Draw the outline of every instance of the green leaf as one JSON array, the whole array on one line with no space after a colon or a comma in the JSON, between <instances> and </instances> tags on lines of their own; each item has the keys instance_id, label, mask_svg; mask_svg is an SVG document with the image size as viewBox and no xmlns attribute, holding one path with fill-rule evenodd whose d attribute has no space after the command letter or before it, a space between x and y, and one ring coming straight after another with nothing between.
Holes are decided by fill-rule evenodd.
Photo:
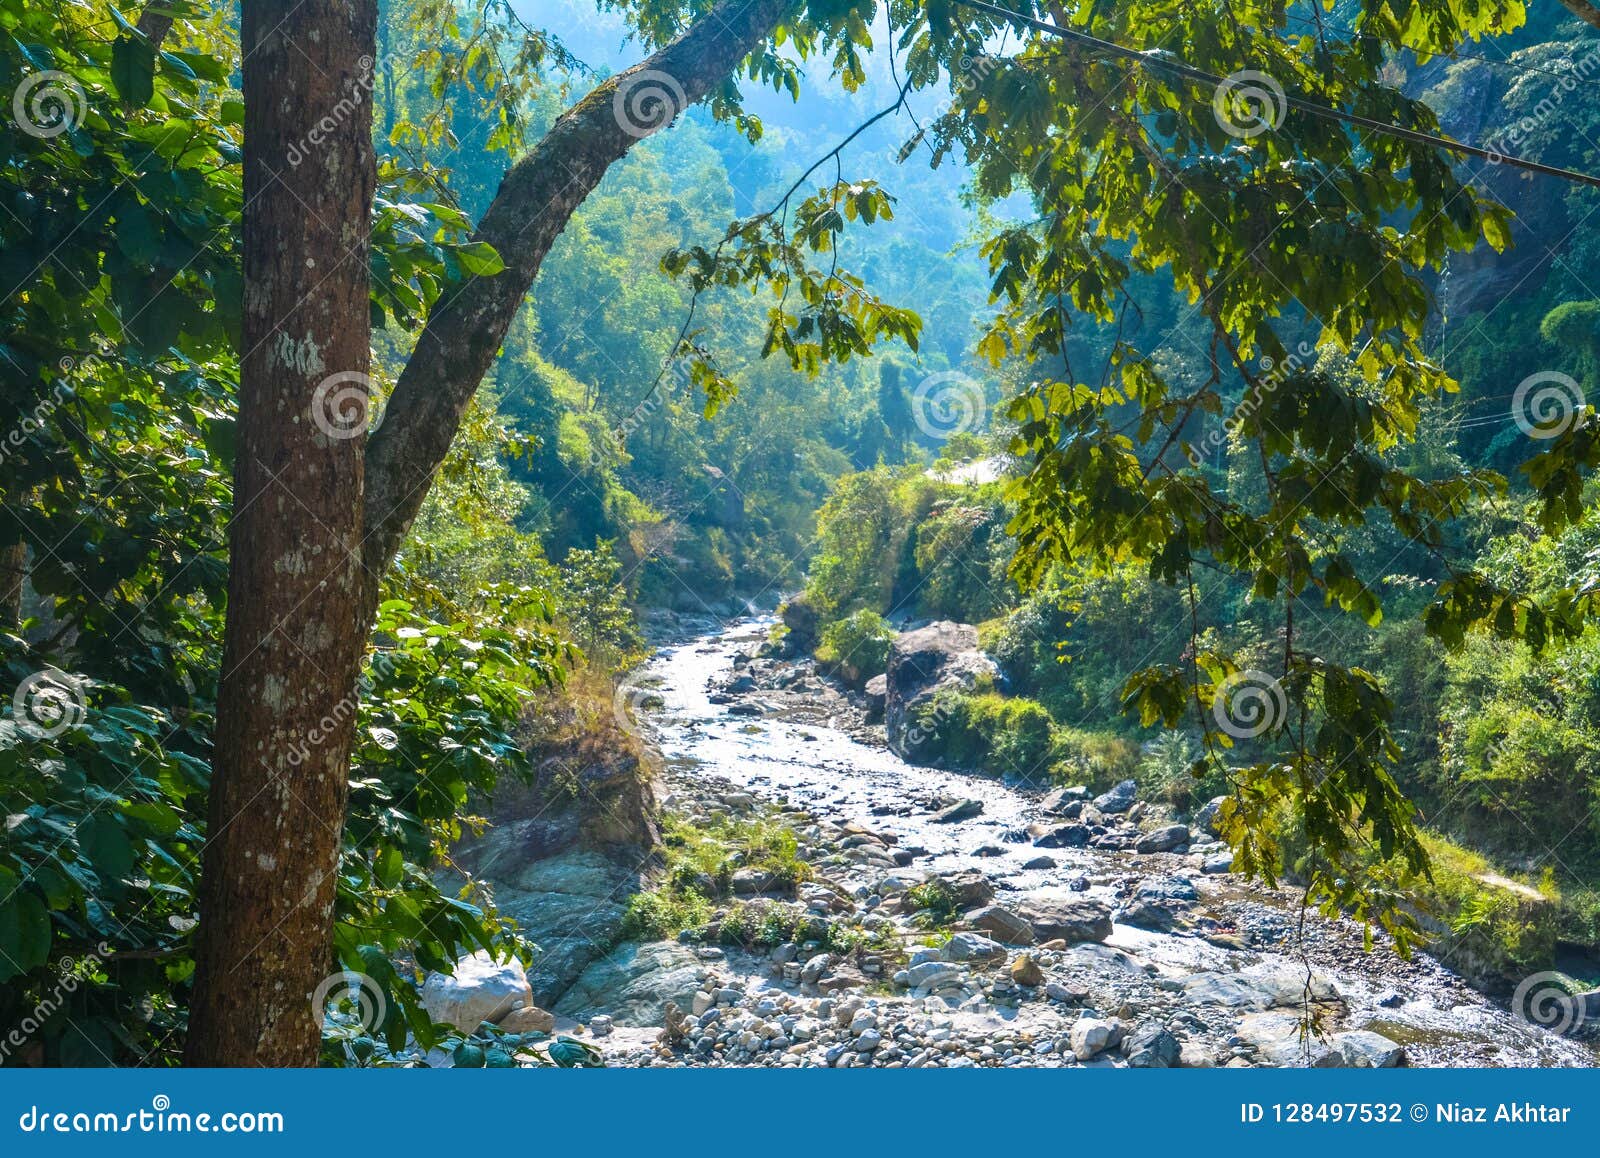
<instances>
[{"instance_id":1,"label":"green leaf","mask_svg":"<svg viewBox=\"0 0 1600 1158\"><path fill-rule=\"evenodd\" d=\"M119 95L126 104L135 107L142 107L148 104L153 96L156 55L155 50L147 41L122 36L113 45L111 68L111 77Z\"/></svg>"}]
</instances>

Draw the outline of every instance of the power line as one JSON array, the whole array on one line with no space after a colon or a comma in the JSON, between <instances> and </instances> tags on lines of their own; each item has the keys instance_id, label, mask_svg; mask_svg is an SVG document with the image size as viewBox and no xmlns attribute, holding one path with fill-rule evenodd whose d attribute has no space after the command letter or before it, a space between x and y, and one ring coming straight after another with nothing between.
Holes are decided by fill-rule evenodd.
<instances>
[{"instance_id":1,"label":"power line","mask_svg":"<svg viewBox=\"0 0 1600 1158\"><path fill-rule=\"evenodd\" d=\"M1600 188L1600 177L1523 158L1510 156L1436 135L1399 126L1285 94L1285 104L1302 112L1411 142L1428 145L1455 153ZM956 5L984 12L1149 67L1215 86L1227 83L1228 78L1198 68L1176 59L1153 55L1071 29L1064 28L979 0L952 0Z\"/></svg>"}]
</instances>

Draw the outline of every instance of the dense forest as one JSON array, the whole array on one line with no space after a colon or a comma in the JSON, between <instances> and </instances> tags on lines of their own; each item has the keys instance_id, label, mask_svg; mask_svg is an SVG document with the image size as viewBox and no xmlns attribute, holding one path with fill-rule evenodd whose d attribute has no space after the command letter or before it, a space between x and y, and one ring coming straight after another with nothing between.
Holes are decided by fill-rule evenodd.
<instances>
[{"instance_id":1,"label":"dense forest","mask_svg":"<svg viewBox=\"0 0 1600 1158\"><path fill-rule=\"evenodd\" d=\"M1299 890L1311 907L1495 982L1559 968L1577 992L1600 978L1600 530L1591 475L1600 458L1600 259L1589 218L1600 205L1600 11L1579 0L1006 4L741 0L197 4L0 0L6 121L0 199L0 658L0 1021L5 1065L352 1065L438 1049L469 1065L487 1056L425 1000L425 985L476 952L538 971L541 953L483 856L507 806L582 801L589 766L654 767L648 737L617 703L666 632L776 610L765 654L803 661L852 698L888 671L898 638L932 621L971 624L994 670L916 706L914 763L1098 795L1131 778L1154 808L1187 819L1209 802L1240 879ZM812 876L794 836L764 825L705 832L654 802L638 826L649 868L618 926L635 938L692 936L728 898L735 869L760 863L792 891ZM591 1065L593 1044L537 1031L488 1051L540 1064ZM326 1013L356 974L382 1013ZM833 949L904 955L865 931Z\"/></svg>"}]
</instances>

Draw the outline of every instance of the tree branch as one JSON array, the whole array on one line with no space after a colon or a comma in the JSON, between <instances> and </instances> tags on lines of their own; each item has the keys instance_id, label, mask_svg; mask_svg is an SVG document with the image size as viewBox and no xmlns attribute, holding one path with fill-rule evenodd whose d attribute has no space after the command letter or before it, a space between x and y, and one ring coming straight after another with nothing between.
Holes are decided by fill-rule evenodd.
<instances>
[{"instance_id":1,"label":"tree branch","mask_svg":"<svg viewBox=\"0 0 1600 1158\"><path fill-rule=\"evenodd\" d=\"M1600 11L1586 0L1558 0L1561 4L1580 19L1596 28L1600 28Z\"/></svg>"},{"instance_id":2,"label":"tree branch","mask_svg":"<svg viewBox=\"0 0 1600 1158\"><path fill-rule=\"evenodd\" d=\"M436 304L389 401L382 424L372 435L367 446L364 560L369 582L375 583L387 569L410 526L474 396L545 257L571 217L613 164L641 139L708 95L767 37L794 6L796 0L723 0L675 41L597 87L558 119L544 139L508 172L473 236L494 246L507 267L497 275L471 278Z\"/></svg>"}]
</instances>

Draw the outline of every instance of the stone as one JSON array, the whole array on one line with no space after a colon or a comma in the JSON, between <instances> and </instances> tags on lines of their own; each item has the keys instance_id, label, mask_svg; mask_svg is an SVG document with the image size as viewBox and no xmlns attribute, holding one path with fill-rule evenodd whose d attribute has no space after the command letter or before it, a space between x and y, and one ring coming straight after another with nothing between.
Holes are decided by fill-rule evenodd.
<instances>
[{"instance_id":1,"label":"stone","mask_svg":"<svg viewBox=\"0 0 1600 1158\"><path fill-rule=\"evenodd\" d=\"M428 974L422 989L421 1004L433 1021L451 1025L469 1033L484 1022L496 1023L518 1007L529 1008L535 1005L531 988L522 966L517 961L497 962L487 950L458 959L453 976L436 973Z\"/></svg>"},{"instance_id":2,"label":"stone","mask_svg":"<svg viewBox=\"0 0 1600 1158\"><path fill-rule=\"evenodd\" d=\"M1051 791L1042 798L1039 806L1046 813L1074 818L1080 814L1088 796L1087 788L1080 786L1068 788L1058 788Z\"/></svg>"},{"instance_id":3,"label":"stone","mask_svg":"<svg viewBox=\"0 0 1600 1158\"><path fill-rule=\"evenodd\" d=\"M1131 1068L1170 1068L1179 1066L1182 1048L1177 1038L1158 1021L1147 1021L1138 1026L1124 1038L1121 1048Z\"/></svg>"},{"instance_id":4,"label":"stone","mask_svg":"<svg viewBox=\"0 0 1600 1158\"><path fill-rule=\"evenodd\" d=\"M1171 908L1158 902L1139 899L1134 899L1119 909L1114 918L1119 923L1160 932L1170 932L1174 926L1176 917Z\"/></svg>"},{"instance_id":5,"label":"stone","mask_svg":"<svg viewBox=\"0 0 1600 1158\"><path fill-rule=\"evenodd\" d=\"M1093 805L1099 812L1110 815L1127 812L1135 802L1138 787L1134 780L1128 779L1120 782L1110 790L1094 799Z\"/></svg>"},{"instance_id":6,"label":"stone","mask_svg":"<svg viewBox=\"0 0 1600 1158\"><path fill-rule=\"evenodd\" d=\"M1080 1061L1085 1061L1118 1044L1122 1036L1122 1028L1117 1022L1081 1016L1073 1025L1069 1035L1070 1047L1075 1058Z\"/></svg>"},{"instance_id":7,"label":"stone","mask_svg":"<svg viewBox=\"0 0 1600 1158\"><path fill-rule=\"evenodd\" d=\"M1300 1005L1308 994L1313 1001L1338 1000L1338 992L1328 978L1314 973L1308 982L1304 972L1286 965L1269 965L1235 973L1204 972L1191 975L1182 980L1182 996L1192 1004L1212 1004L1244 1009L1263 1010Z\"/></svg>"},{"instance_id":8,"label":"stone","mask_svg":"<svg viewBox=\"0 0 1600 1158\"><path fill-rule=\"evenodd\" d=\"M864 687L865 706L870 718L875 720L882 717L886 708L887 698L887 675L879 674L868 680Z\"/></svg>"},{"instance_id":9,"label":"stone","mask_svg":"<svg viewBox=\"0 0 1600 1158\"><path fill-rule=\"evenodd\" d=\"M1028 861L1022 866L1024 870L1050 870L1057 867L1057 862L1052 858L1048 856L1039 856Z\"/></svg>"},{"instance_id":10,"label":"stone","mask_svg":"<svg viewBox=\"0 0 1600 1158\"><path fill-rule=\"evenodd\" d=\"M1209 875L1223 874L1231 872L1234 858L1234 854L1231 850L1206 856L1202 862L1202 871Z\"/></svg>"},{"instance_id":11,"label":"stone","mask_svg":"<svg viewBox=\"0 0 1600 1158\"><path fill-rule=\"evenodd\" d=\"M1353 1068L1392 1068L1405 1063L1405 1051L1401 1045L1374 1031L1364 1029L1342 1032L1334 1035L1331 1042L1333 1049L1341 1058L1345 1066Z\"/></svg>"},{"instance_id":12,"label":"stone","mask_svg":"<svg viewBox=\"0 0 1600 1158\"><path fill-rule=\"evenodd\" d=\"M1038 962L1031 955L1023 953L1017 956L1012 962L1010 970L1011 977L1017 984L1036 987L1044 983L1045 976Z\"/></svg>"},{"instance_id":13,"label":"stone","mask_svg":"<svg viewBox=\"0 0 1600 1158\"><path fill-rule=\"evenodd\" d=\"M1046 848L1082 848L1088 845L1091 834L1087 826L1080 824L1068 824L1053 827L1035 836L1033 843L1035 847Z\"/></svg>"},{"instance_id":14,"label":"stone","mask_svg":"<svg viewBox=\"0 0 1600 1158\"><path fill-rule=\"evenodd\" d=\"M599 1011L612 1015L620 1024L640 1026L660 1024L663 1011L668 1001L690 1006L700 989L703 966L693 949L673 942L623 943L587 968L555 1005L555 1012L581 1021Z\"/></svg>"},{"instance_id":15,"label":"stone","mask_svg":"<svg viewBox=\"0 0 1600 1158\"><path fill-rule=\"evenodd\" d=\"M971 924L1004 944L1031 945L1035 940L1031 923L1013 910L999 905L990 905L970 914L967 918Z\"/></svg>"},{"instance_id":16,"label":"stone","mask_svg":"<svg viewBox=\"0 0 1600 1158\"><path fill-rule=\"evenodd\" d=\"M751 868L743 868L735 871L731 878L731 888L736 894L747 895L766 893L779 890L782 885L776 875L759 869Z\"/></svg>"},{"instance_id":17,"label":"stone","mask_svg":"<svg viewBox=\"0 0 1600 1158\"><path fill-rule=\"evenodd\" d=\"M607 1037L613 1032L614 1026L613 1018L607 1015L593 1015L588 1024L591 1034L597 1038Z\"/></svg>"},{"instance_id":18,"label":"stone","mask_svg":"<svg viewBox=\"0 0 1600 1158\"><path fill-rule=\"evenodd\" d=\"M955 964L945 961L931 961L912 966L907 970L909 985L914 988L935 985L945 981L959 981L965 979L965 973Z\"/></svg>"},{"instance_id":19,"label":"stone","mask_svg":"<svg viewBox=\"0 0 1600 1158\"><path fill-rule=\"evenodd\" d=\"M914 763L927 758L922 751L925 738L912 722L916 709L932 701L938 691L949 686L969 689L982 677L993 677L999 673L995 664L979 650L976 626L942 621L900 634L892 644L885 674L885 723L889 747L904 759Z\"/></svg>"},{"instance_id":20,"label":"stone","mask_svg":"<svg viewBox=\"0 0 1600 1158\"><path fill-rule=\"evenodd\" d=\"M536 1006L529 1005L516 1008L504 1016L498 1024L501 1029L509 1033L517 1034L540 1033L553 1033L555 1024L553 1014Z\"/></svg>"},{"instance_id":21,"label":"stone","mask_svg":"<svg viewBox=\"0 0 1600 1158\"><path fill-rule=\"evenodd\" d=\"M1193 824L1195 828L1208 835L1216 837L1221 835L1217 829L1216 824L1221 806L1230 798L1226 796L1217 796L1208 801L1197 810L1193 817Z\"/></svg>"},{"instance_id":22,"label":"stone","mask_svg":"<svg viewBox=\"0 0 1600 1158\"><path fill-rule=\"evenodd\" d=\"M932 818L934 823L946 824L960 822L980 815L984 809L983 802L975 799L967 799L940 811Z\"/></svg>"},{"instance_id":23,"label":"stone","mask_svg":"<svg viewBox=\"0 0 1600 1158\"><path fill-rule=\"evenodd\" d=\"M952 935L943 948L943 955L946 960L964 962L992 960L1005 957L1007 952L1004 946L989 938L973 932L959 932Z\"/></svg>"},{"instance_id":24,"label":"stone","mask_svg":"<svg viewBox=\"0 0 1600 1158\"><path fill-rule=\"evenodd\" d=\"M1142 854L1150 854L1171 851L1189 843L1190 833L1187 826L1180 824L1173 824L1149 832L1140 837L1135 846L1135 852Z\"/></svg>"},{"instance_id":25,"label":"stone","mask_svg":"<svg viewBox=\"0 0 1600 1158\"><path fill-rule=\"evenodd\" d=\"M1018 914L1030 923L1035 940L1046 941L1059 938L1071 944L1086 941L1103 941L1112 934L1112 921L1110 912L1104 904L1079 898L1058 890L1040 890L1030 895L1015 907Z\"/></svg>"},{"instance_id":26,"label":"stone","mask_svg":"<svg viewBox=\"0 0 1600 1158\"><path fill-rule=\"evenodd\" d=\"M995 898L994 884L986 875L973 871L961 871L942 875L939 879L952 896L958 908L965 910L990 904Z\"/></svg>"}]
</instances>

